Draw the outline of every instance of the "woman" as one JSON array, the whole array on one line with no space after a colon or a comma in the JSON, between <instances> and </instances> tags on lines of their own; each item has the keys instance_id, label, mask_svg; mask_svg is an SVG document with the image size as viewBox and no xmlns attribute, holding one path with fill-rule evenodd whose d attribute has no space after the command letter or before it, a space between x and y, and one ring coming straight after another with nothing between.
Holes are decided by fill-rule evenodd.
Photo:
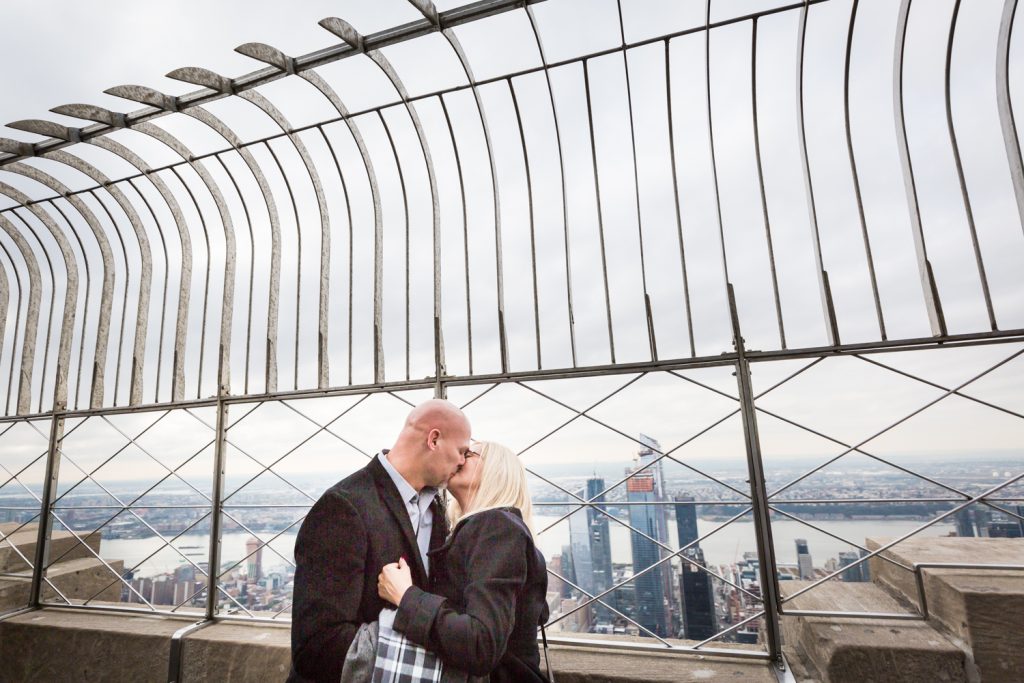
<instances>
[{"instance_id":1,"label":"woman","mask_svg":"<svg viewBox=\"0 0 1024 683\"><path fill-rule=\"evenodd\" d=\"M379 577L378 590L381 597L398 606L394 627L412 641L438 653L443 661L473 676L490 676L491 683L547 681L541 670L536 631L547 619L547 574L543 555L536 549L531 532L532 508L527 488L525 471L514 452L494 442L485 442L466 455L465 465L448 481L448 490L454 499L447 510L452 533L444 545L429 554L433 594L413 586L410 571L404 560L385 566Z\"/></svg>"}]
</instances>

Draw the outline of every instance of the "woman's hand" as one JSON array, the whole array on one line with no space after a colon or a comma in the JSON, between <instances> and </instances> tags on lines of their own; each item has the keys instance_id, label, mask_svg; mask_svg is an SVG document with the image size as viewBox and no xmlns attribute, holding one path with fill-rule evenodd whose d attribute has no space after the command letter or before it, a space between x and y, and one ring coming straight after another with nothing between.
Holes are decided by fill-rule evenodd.
<instances>
[{"instance_id":1,"label":"woman's hand","mask_svg":"<svg viewBox=\"0 0 1024 683\"><path fill-rule=\"evenodd\" d=\"M410 568L403 556L397 563L391 563L384 566L378 578L378 592L379 596L398 607L405 592L413 585Z\"/></svg>"}]
</instances>

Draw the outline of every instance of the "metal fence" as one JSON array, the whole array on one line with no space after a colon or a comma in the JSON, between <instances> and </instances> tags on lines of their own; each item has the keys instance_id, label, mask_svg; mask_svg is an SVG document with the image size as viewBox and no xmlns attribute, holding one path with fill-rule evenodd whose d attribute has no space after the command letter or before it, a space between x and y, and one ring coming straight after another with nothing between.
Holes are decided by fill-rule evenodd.
<instances>
[{"instance_id":1,"label":"metal fence","mask_svg":"<svg viewBox=\"0 0 1024 683\"><path fill-rule=\"evenodd\" d=\"M1014 1L923 4L822 0L672 5L487 0L439 12L429 1L409 0L419 19L367 36L337 17L320 22L338 44L297 58L257 42L236 49L267 66L235 79L193 66L167 74L201 89L177 97L137 84L106 91L145 106L129 114L83 103L54 107L55 115L94 122L84 128L42 119L8 124L43 141L0 138L0 374L7 382L0 432L5 548L36 527L35 552L5 574L31 583L27 604L286 621L293 535L319 492L375 454L411 404L436 394L464 405L478 435L498 434L522 452L544 521L537 535L591 539L586 553L561 552L554 620L571 632L599 620L651 641L563 635L570 642L781 659L779 619L786 612L772 528L789 521L847 545L857 556L802 591L856 570L901 540L977 509L1020 522L1024 472L1018 460L992 481L961 484L890 453L883 441L915 418L956 402L945 427L967 434L982 408L1016 430L1019 409L968 389L982 380L1016 381L1024 333L1020 272L1024 250L1024 176L1014 118ZM874 551L802 514L836 504L929 504L928 520ZM930 489L915 495L831 496L799 489L836 463L857 457ZM679 640L680 577L689 570L705 577L717 623L707 637ZM742 564L705 561L700 544L744 523L754 554ZM641 457L617 480L588 474L614 449ZM785 469L778 458L809 437L827 457ZM681 521L697 508L717 514L715 527L683 539ZM693 450L720 434L708 452L734 455L743 468L733 477ZM904 356L963 371L951 379L898 362ZM813 404L848 421L818 425L804 408ZM613 561L613 540L629 538L633 562ZM119 541L142 539L147 551L117 558ZM890 401L895 380L925 392ZM672 497L676 480L694 483L695 495ZM83 562L76 575L57 571L70 557ZM640 434L653 423L660 431L668 446ZM159 581L141 574L156 565L166 570ZM311 467L329 461L330 476Z\"/></svg>"}]
</instances>

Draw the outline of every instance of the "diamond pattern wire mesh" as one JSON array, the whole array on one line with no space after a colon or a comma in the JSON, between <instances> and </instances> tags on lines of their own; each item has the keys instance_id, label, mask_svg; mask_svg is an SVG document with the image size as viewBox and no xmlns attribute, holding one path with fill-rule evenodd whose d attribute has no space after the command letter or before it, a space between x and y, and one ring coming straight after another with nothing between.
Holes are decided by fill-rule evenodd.
<instances>
[{"instance_id":1,"label":"diamond pattern wire mesh","mask_svg":"<svg viewBox=\"0 0 1024 683\"><path fill-rule=\"evenodd\" d=\"M4 585L3 598L0 602L0 613L20 608L28 604L30 582L35 563L33 552L38 534L38 520L40 513L40 494L47 451L47 440L37 432L37 425L24 420L0 425L0 585Z\"/></svg>"}]
</instances>

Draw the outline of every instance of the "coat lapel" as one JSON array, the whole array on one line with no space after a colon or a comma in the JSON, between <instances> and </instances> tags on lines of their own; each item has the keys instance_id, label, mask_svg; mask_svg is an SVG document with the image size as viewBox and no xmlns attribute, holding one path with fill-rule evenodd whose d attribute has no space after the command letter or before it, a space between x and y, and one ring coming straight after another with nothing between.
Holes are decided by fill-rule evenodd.
<instances>
[{"instance_id":1,"label":"coat lapel","mask_svg":"<svg viewBox=\"0 0 1024 683\"><path fill-rule=\"evenodd\" d=\"M426 579L427 575L420 556L418 544L405 506L395 485L390 476L376 456L370 464L373 473L380 497L402 531L409 552L406 558L411 564L414 570L414 582L420 587L426 586ZM397 561L396 557L389 561Z\"/></svg>"}]
</instances>

